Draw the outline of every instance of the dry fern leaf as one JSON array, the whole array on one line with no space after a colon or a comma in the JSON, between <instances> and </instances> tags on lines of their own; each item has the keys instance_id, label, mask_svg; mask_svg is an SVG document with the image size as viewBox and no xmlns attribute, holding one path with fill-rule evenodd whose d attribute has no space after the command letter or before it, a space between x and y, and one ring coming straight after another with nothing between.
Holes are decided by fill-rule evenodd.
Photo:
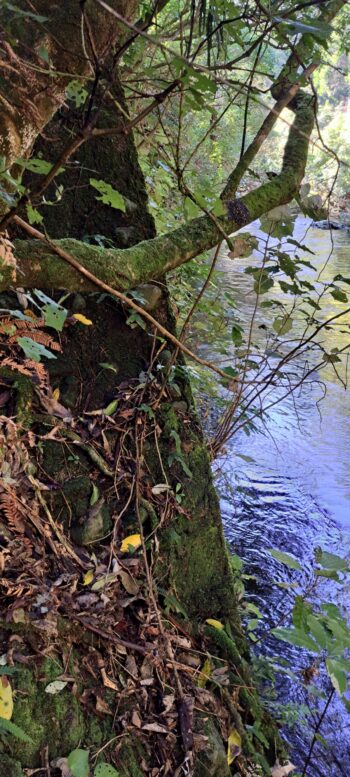
<instances>
[{"instance_id":1,"label":"dry fern leaf","mask_svg":"<svg viewBox=\"0 0 350 777\"><path fill-rule=\"evenodd\" d=\"M23 513L23 506L19 501L15 491L11 489L7 489L0 494L0 510L4 518L6 518L8 525L18 533L23 534L25 530L25 523Z\"/></svg>"}]
</instances>

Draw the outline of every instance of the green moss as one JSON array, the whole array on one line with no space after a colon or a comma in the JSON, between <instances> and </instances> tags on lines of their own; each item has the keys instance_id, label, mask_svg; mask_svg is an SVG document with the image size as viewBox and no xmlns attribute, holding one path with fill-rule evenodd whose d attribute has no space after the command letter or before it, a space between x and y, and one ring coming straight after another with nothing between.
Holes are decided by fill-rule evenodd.
<instances>
[{"instance_id":1,"label":"green moss","mask_svg":"<svg viewBox=\"0 0 350 777\"><path fill-rule=\"evenodd\" d=\"M19 762L13 759L7 755L1 752L0 755L0 777L24 777L24 773Z\"/></svg>"},{"instance_id":2,"label":"green moss","mask_svg":"<svg viewBox=\"0 0 350 777\"><path fill-rule=\"evenodd\" d=\"M21 669L16 676L16 680L14 684L16 690L13 722L22 728L31 738L34 742L23 747L23 743L13 737L7 739L6 748L10 756L18 761L27 768L34 768L40 765L40 754L43 746L47 745L50 759L67 754L78 745L84 735L84 725L82 713L77 700L70 691L65 689L59 693L54 695L45 693L46 685L56 679L63 671L63 667L57 662L47 659L44 664L38 671L38 678L29 669Z\"/></svg>"},{"instance_id":3,"label":"green moss","mask_svg":"<svg viewBox=\"0 0 350 777\"><path fill-rule=\"evenodd\" d=\"M197 714L195 720L194 730L196 734L204 735L207 739L205 748L199 752L196 759L194 773L193 777L230 777L231 773L230 769L227 763L227 754L221 737L215 725L213 718L202 714Z\"/></svg>"},{"instance_id":4,"label":"green moss","mask_svg":"<svg viewBox=\"0 0 350 777\"><path fill-rule=\"evenodd\" d=\"M135 736L132 739L124 740L120 751L118 755L117 767L121 777L145 777L145 773L141 768L140 764L143 758L147 763L147 755L140 741Z\"/></svg>"}]
</instances>

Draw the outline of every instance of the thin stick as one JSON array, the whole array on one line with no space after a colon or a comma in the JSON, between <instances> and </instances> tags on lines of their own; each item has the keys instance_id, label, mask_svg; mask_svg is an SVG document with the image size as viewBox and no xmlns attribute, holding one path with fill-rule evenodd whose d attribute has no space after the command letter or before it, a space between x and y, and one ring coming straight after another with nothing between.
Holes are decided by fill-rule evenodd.
<instances>
[{"instance_id":1,"label":"thin stick","mask_svg":"<svg viewBox=\"0 0 350 777\"><path fill-rule=\"evenodd\" d=\"M317 734L320 729L329 707L335 692L335 689L333 688L329 695L324 708L317 722L309 750L304 766L302 774L302 777L306 777L307 773L306 771L309 765L312 755L315 744L317 740Z\"/></svg>"}]
</instances>

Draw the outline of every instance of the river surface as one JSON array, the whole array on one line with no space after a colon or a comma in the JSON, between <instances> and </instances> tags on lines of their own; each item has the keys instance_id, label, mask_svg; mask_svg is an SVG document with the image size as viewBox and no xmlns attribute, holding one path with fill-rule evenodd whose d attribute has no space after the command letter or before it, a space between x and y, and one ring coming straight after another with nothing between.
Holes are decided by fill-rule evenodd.
<instances>
[{"instance_id":1,"label":"river surface","mask_svg":"<svg viewBox=\"0 0 350 777\"><path fill-rule=\"evenodd\" d=\"M227 444L225 452L216 463L218 484L226 535L232 550L245 561L245 571L257 579L247 584L251 598L266 614L269 626L275 625L288 609L291 592L278 587L273 581L289 582L294 574L268 554L268 548L275 548L294 554L305 570L300 589L307 584L315 547L319 546L343 556L349 555L350 541L350 393L338 380L331 364L317 370L317 383L308 385L270 409L265 429L247 436L241 429ZM310 711L309 723L304 726L300 720L284 727L284 735L292 746L291 758L301 773L312 737L312 720L316 721L325 702L309 694L301 676L302 670L310 664L310 657L285 643L273 640L264 650L284 658L296 677L279 678L277 704L281 704L291 721L294 713L291 703L302 704ZM350 774L350 717L339 700L334 698L320 732L328 741L328 748L318 741L306 777L341 777ZM350 234L344 231L329 232L311 226L310 220L298 216L295 225L294 237L311 249L315 255L305 253L304 257L322 272L321 279L330 280L338 273L350 277ZM255 301L251 279L243 270L252 264L252 257L231 259L224 252L220 258L218 287L232 291L238 300L240 320L248 326ZM327 349L344 347L350 340L350 317L349 313L334 331L323 331L322 337ZM328 581L323 592L324 600L338 602L350 613L349 592ZM258 325L269 321L269 308L258 313L255 337L266 338L266 331ZM337 313L343 304L331 299L321 316ZM287 299L275 284L274 290L264 297ZM305 359L301 358L293 365L296 371L304 369ZM317 680L329 693L329 681L322 677ZM251 233L261 238L258 221ZM258 265L258 255L253 259Z\"/></svg>"}]
</instances>

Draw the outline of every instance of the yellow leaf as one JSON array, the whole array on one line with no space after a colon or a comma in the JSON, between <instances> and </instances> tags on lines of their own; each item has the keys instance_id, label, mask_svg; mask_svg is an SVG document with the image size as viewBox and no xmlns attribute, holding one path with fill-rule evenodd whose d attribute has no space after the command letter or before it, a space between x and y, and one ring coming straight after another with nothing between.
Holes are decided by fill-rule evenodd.
<instances>
[{"instance_id":1,"label":"yellow leaf","mask_svg":"<svg viewBox=\"0 0 350 777\"><path fill-rule=\"evenodd\" d=\"M141 545L141 534L134 534L126 537L122 542L120 548L120 552L126 553L130 551L130 549L134 550L138 549Z\"/></svg>"},{"instance_id":2,"label":"yellow leaf","mask_svg":"<svg viewBox=\"0 0 350 777\"><path fill-rule=\"evenodd\" d=\"M83 576L83 585L86 586L90 584L94 578L94 573L93 569L89 569Z\"/></svg>"},{"instance_id":3,"label":"yellow leaf","mask_svg":"<svg viewBox=\"0 0 350 777\"><path fill-rule=\"evenodd\" d=\"M73 319L74 318L81 323L87 326L89 326L93 324L93 323L90 319L86 318L83 314L77 313L75 314L73 314Z\"/></svg>"},{"instance_id":4,"label":"yellow leaf","mask_svg":"<svg viewBox=\"0 0 350 777\"><path fill-rule=\"evenodd\" d=\"M12 716L13 710L13 704L12 689L11 685L7 676L3 675L4 676L0 676L0 718L10 720Z\"/></svg>"},{"instance_id":5,"label":"yellow leaf","mask_svg":"<svg viewBox=\"0 0 350 777\"><path fill-rule=\"evenodd\" d=\"M212 663L209 658L204 663L198 678L197 682L197 686L200 688L204 688L211 676L213 667Z\"/></svg>"},{"instance_id":6,"label":"yellow leaf","mask_svg":"<svg viewBox=\"0 0 350 777\"><path fill-rule=\"evenodd\" d=\"M52 395L56 401L59 400L60 396L60 390L59 388L55 388Z\"/></svg>"},{"instance_id":7,"label":"yellow leaf","mask_svg":"<svg viewBox=\"0 0 350 777\"><path fill-rule=\"evenodd\" d=\"M228 765L231 765L233 761L236 757L240 755L241 751L241 737L237 730L233 729L230 733L228 739L227 761Z\"/></svg>"},{"instance_id":8,"label":"yellow leaf","mask_svg":"<svg viewBox=\"0 0 350 777\"><path fill-rule=\"evenodd\" d=\"M206 618L206 623L211 626L219 630L224 630L224 624L223 624L219 621L214 619L208 618L207 620Z\"/></svg>"}]
</instances>

